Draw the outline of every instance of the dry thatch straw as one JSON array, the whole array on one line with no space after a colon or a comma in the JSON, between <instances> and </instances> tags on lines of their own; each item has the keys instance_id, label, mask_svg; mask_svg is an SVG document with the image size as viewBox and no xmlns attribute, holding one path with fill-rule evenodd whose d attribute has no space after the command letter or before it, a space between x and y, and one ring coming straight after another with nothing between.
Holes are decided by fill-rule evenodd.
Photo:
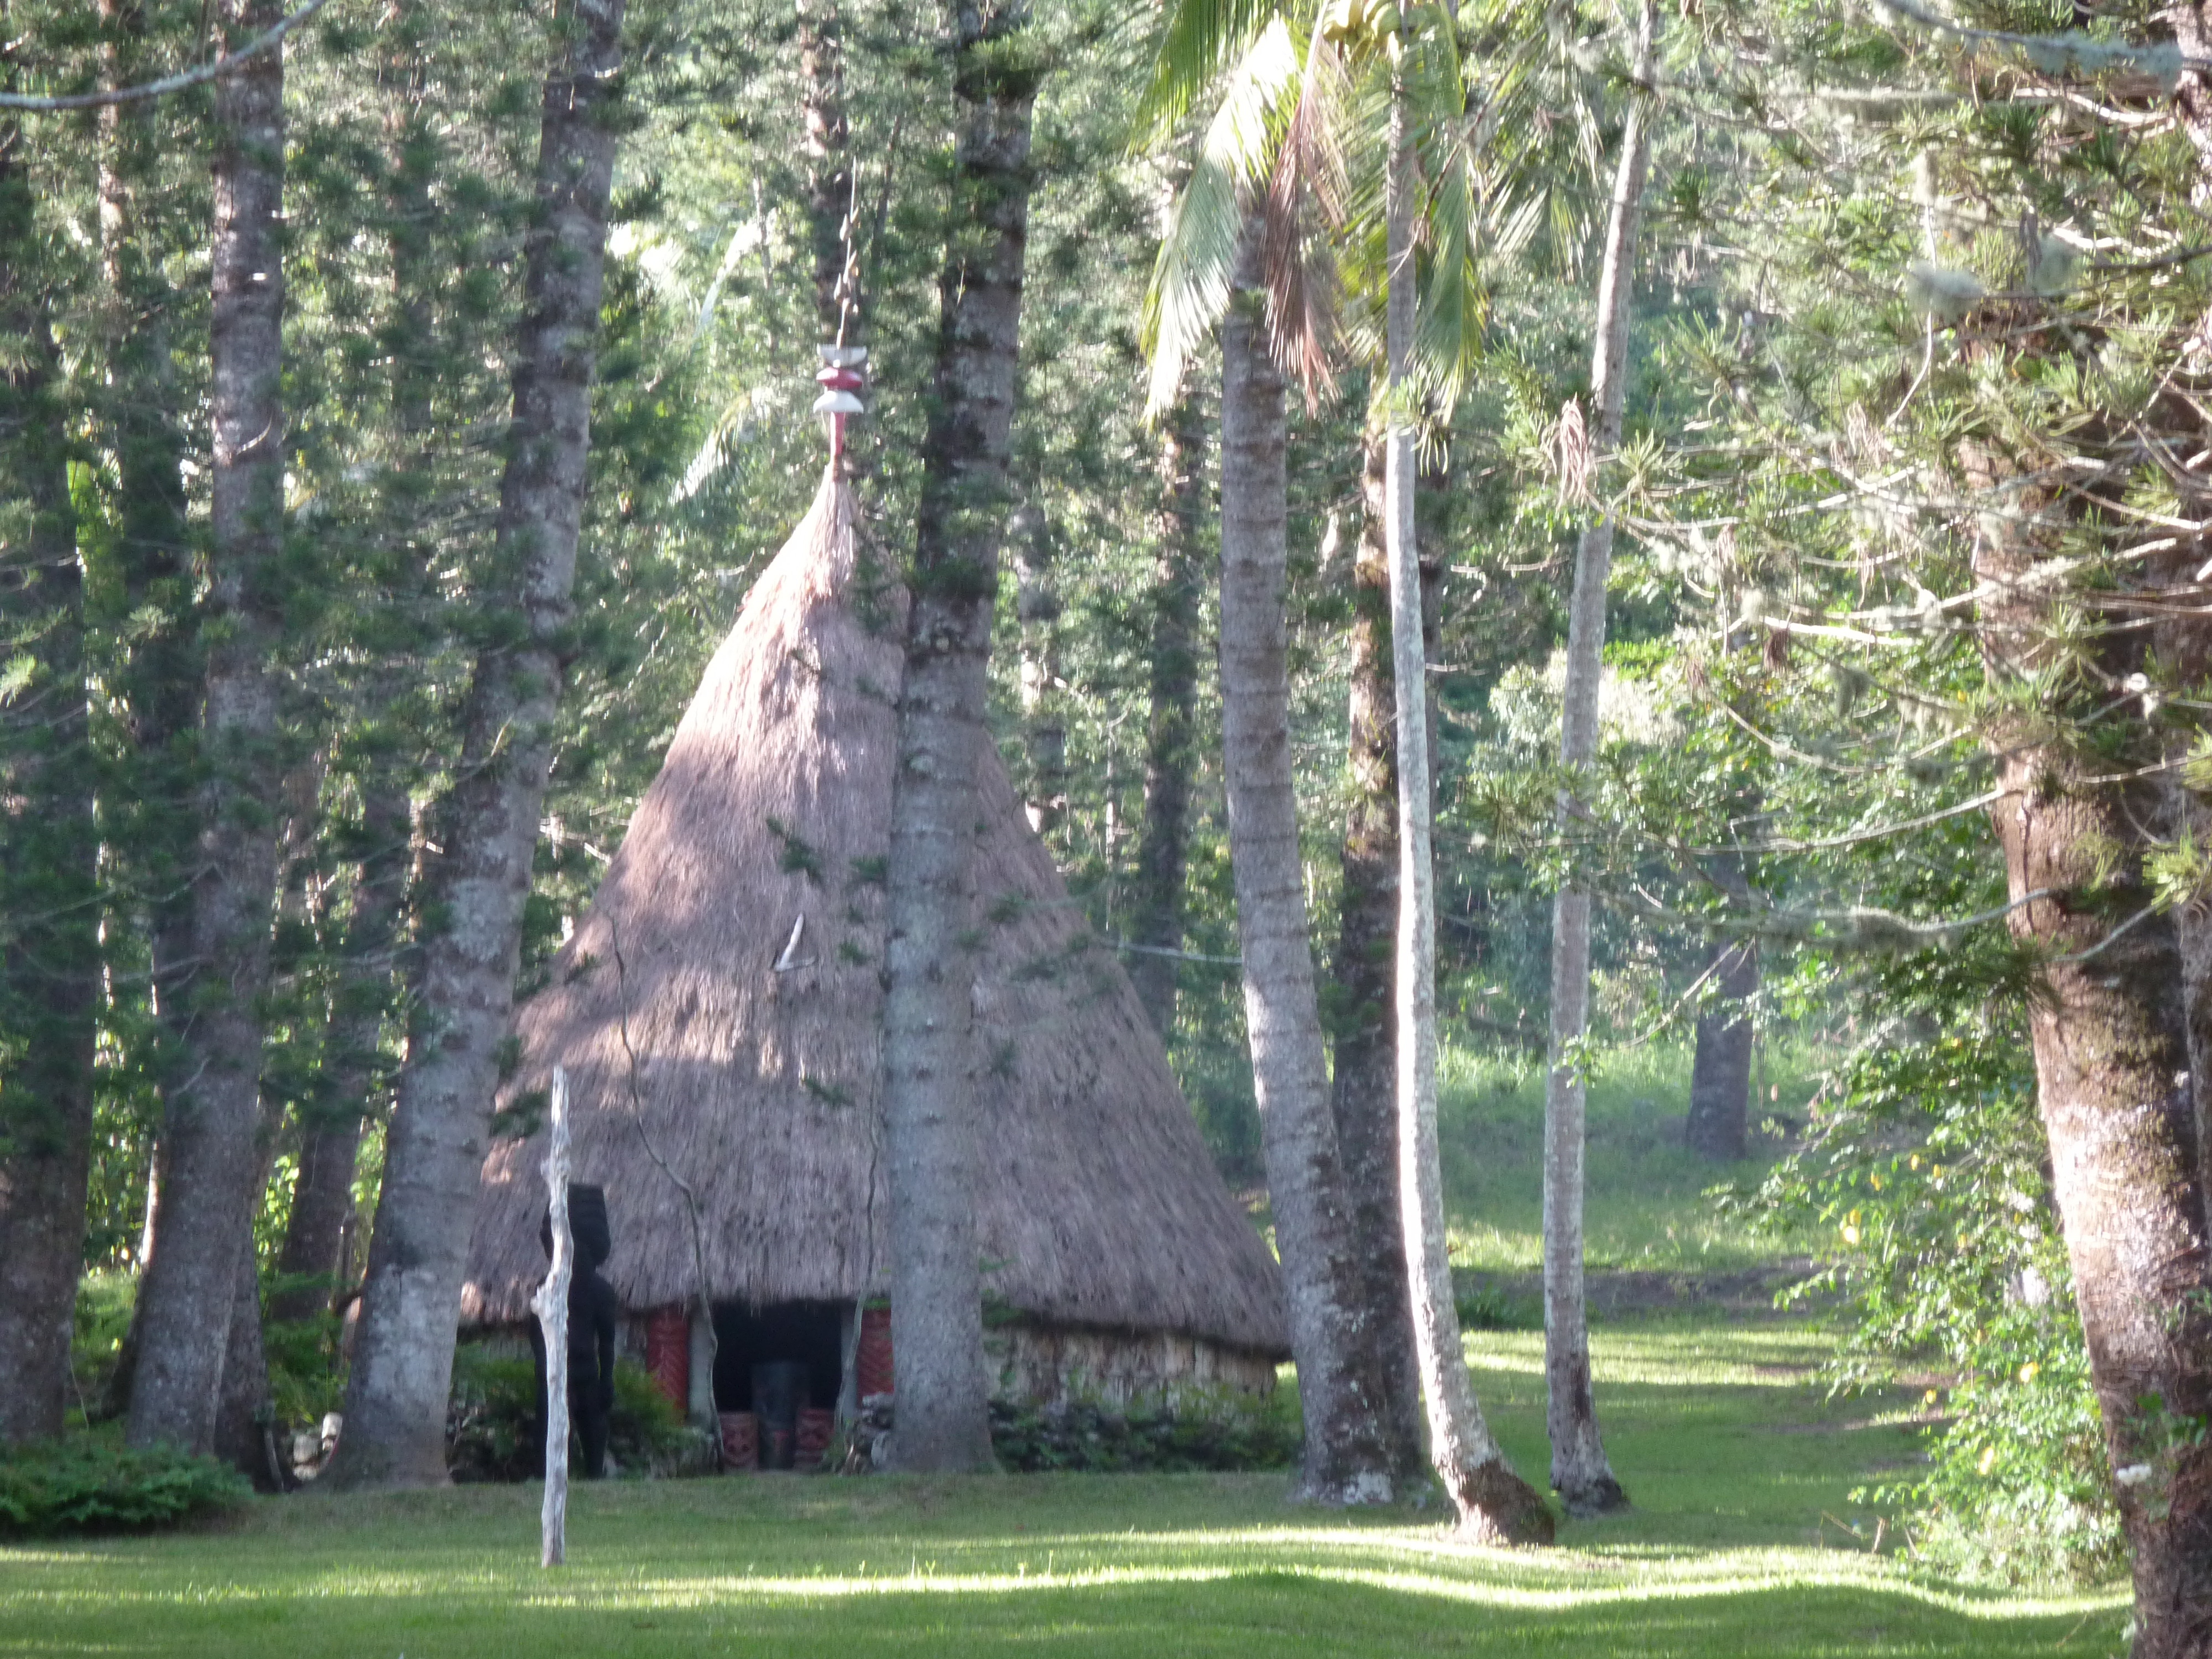
<instances>
[{"instance_id":1,"label":"dry thatch straw","mask_svg":"<svg viewBox=\"0 0 2212 1659\"><path fill-rule=\"evenodd\" d=\"M754 588L711 665L590 908L554 962L551 983L519 1012L521 1061L501 1103L527 1099L561 1063L570 1079L575 1178L605 1185L617 1249L605 1274L631 1309L689 1301L696 1279L685 1210L641 1137L622 1027L626 1015L645 1135L699 1194L711 1296L720 1301L849 1300L884 1286L886 1200L877 1154L884 938L883 859L888 845L902 598L857 568L850 492L826 479L807 517ZM1288 1348L1276 1266L1219 1181L1125 972L1085 926L992 750L981 768L975 1001L979 1144L977 1211L988 1292L1014 1310L1060 1325L1179 1334L1276 1356ZM472 1322L518 1319L542 1269L534 1141L498 1143L486 1161L463 1315Z\"/></svg>"}]
</instances>

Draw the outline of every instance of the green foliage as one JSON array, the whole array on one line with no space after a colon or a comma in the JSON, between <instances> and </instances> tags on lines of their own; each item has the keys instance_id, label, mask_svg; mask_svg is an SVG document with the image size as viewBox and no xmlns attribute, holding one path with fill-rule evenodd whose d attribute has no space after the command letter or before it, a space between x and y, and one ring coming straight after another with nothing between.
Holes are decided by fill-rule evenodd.
<instances>
[{"instance_id":1,"label":"green foliage","mask_svg":"<svg viewBox=\"0 0 2212 1659\"><path fill-rule=\"evenodd\" d=\"M72 1379L83 1401L95 1410L106 1392L131 1323L137 1287L137 1279L125 1273L110 1272L88 1273L81 1280L75 1306L70 1361Z\"/></svg>"},{"instance_id":2,"label":"green foliage","mask_svg":"<svg viewBox=\"0 0 2212 1659\"><path fill-rule=\"evenodd\" d=\"M1924 1400L1929 1463L1925 1474L1873 1486L1873 1501L1909 1506L1916 1548L1951 1570L2017 1583L2056 1577L2092 1583L2117 1568L2120 1542L2100 1420L2051 1188L2021 1015L1976 1006L1923 1016L1941 1024L1917 1042L1904 1041L1898 1020L1886 1024L1831 1078L1806 1147L1777 1165L1750 1201L1761 1219L1816 1243L1823 1267L1794 1293L1837 1292L1835 1381L1850 1389L1886 1385L1909 1373L1930 1372Z\"/></svg>"},{"instance_id":3,"label":"green foliage","mask_svg":"<svg viewBox=\"0 0 2212 1659\"><path fill-rule=\"evenodd\" d=\"M1059 1471L1103 1474L1222 1472L1291 1468L1300 1456L1303 1433L1294 1404L1277 1395L1257 1400L1224 1395L1172 1408L1142 1401L1118 1409L1086 1401L1036 1407L994 1400L990 1411L992 1445L1001 1464L1010 1471L1030 1474Z\"/></svg>"},{"instance_id":4,"label":"green foliage","mask_svg":"<svg viewBox=\"0 0 2212 1659\"><path fill-rule=\"evenodd\" d=\"M537 1411L534 1366L529 1358L502 1358L483 1345L471 1343L457 1350L447 1420L447 1456L455 1480L466 1482L529 1480L543 1474L533 1437ZM617 1472L624 1475L696 1473L703 1466L696 1436L641 1365L621 1358L615 1371L615 1401L610 1415L609 1456Z\"/></svg>"},{"instance_id":5,"label":"green foliage","mask_svg":"<svg viewBox=\"0 0 2212 1659\"><path fill-rule=\"evenodd\" d=\"M107 1436L79 1436L0 1449L0 1538L144 1531L175 1526L239 1506L252 1495L242 1475L211 1459L162 1449L126 1450Z\"/></svg>"}]
</instances>

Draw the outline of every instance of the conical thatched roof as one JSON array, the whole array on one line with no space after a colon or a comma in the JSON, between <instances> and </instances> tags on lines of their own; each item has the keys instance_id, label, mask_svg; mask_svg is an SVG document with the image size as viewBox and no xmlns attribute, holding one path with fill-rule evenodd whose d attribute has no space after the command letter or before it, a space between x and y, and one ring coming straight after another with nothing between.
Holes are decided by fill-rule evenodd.
<instances>
[{"instance_id":1,"label":"conical thatched roof","mask_svg":"<svg viewBox=\"0 0 2212 1659\"><path fill-rule=\"evenodd\" d=\"M556 1062L569 1073L575 1178L605 1184L616 1244L605 1274L632 1308L684 1301L694 1292L692 1253L684 1205L654 1152L699 1194L711 1296L753 1303L849 1298L884 1285L886 1198L877 1148L884 938L883 858L888 845L901 601L856 577L850 493L826 481L809 515L753 589L712 664L588 911L554 962L550 984L519 1012L521 1062L503 1098L546 1088ZM977 1014L979 1231L989 1292L1016 1310L1071 1325L1177 1333L1279 1354L1288 1346L1277 1267L1218 1179L1123 968L1089 931L989 750L981 769ZM518 1319L541 1273L542 1142L499 1143L487 1159L463 1313L472 1322Z\"/></svg>"}]
</instances>

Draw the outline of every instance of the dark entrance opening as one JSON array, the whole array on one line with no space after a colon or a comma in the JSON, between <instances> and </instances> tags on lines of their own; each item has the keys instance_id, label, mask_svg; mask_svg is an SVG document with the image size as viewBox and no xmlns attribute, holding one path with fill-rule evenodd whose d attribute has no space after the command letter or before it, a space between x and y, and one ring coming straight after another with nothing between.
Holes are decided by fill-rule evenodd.
<instances>
[{"instance_id":1,"label":"dark entrance opening","mask_svg":"<svg viewBox=\"0 0 2212 1659\"><path fill-rule=\"evenodd\" d=\"M753 1309L739 1304L720 1304L714 1308L717 1350L714 1389L718 1409L726 1413L755 1411L752 1369L762 1364L793 1361L806 1367L804 1406L835 1410L842 1385L844 1304L832 1302L801 1302Z\"/></svg>"}]
</instances>

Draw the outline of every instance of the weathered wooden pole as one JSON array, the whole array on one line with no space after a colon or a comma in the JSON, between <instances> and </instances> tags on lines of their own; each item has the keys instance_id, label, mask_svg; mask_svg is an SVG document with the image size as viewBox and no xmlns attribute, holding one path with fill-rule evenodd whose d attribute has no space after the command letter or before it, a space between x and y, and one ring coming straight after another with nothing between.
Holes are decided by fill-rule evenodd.
<instances>
[{"instance_id":1,"label":"weathered wooden pole","mask_svg":"<svg viewBox=\"0 0 2212 1659\"><path fill-rule=\"evenodd\" d=\"M550 1142L544 1169L549 1191L551 1252L550 1270L532 1302L543 1331L546 1359L544 1486L541 1514L543 1568L565 1563L565 1515L568 1480L568 1292L573 1270L573 1243L568 1209L568 1090L565 1069L556 1066L553 1072L550 1107Z\"/></svg>"}]
</instances>

